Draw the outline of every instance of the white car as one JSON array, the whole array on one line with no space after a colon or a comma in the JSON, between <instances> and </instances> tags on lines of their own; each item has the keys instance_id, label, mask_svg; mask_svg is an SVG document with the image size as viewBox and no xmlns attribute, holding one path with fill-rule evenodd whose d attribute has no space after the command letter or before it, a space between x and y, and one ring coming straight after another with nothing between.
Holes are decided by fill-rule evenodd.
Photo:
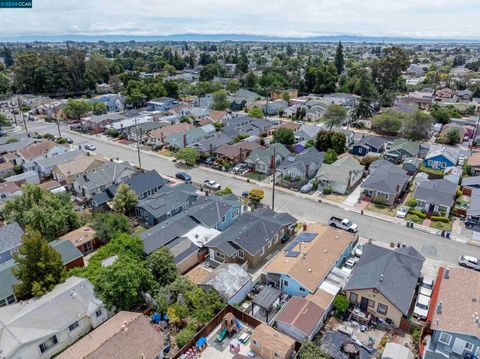
<instances>
[{"instance_id":1,"label":"white car","mask_svg":"<svg viewBox=\"0 0 480 359\"><path fill-rule=\"evenodd\" d=\"M420 294L419 294L417 298L417 299L414 310L414 314L413 314L416 318L425 320L427 318L430 301L430 297Z\"/></svg>"},{"instance_id":2,"label":"white car","mask_svg":"<svg viewBox=\"0 0 480 359\"><path fill-rule=\"evenodd\" d=\"M358 243L355 247L352 252L353 255L360 258L363 253L364 244L362 243Z\"/></svg>"},{"instance_id":3,"label":"white car","mask_svg":"<svg viewBox=\"0 0 480 359\"><path fill-rule=\"evenodd\" d=\"M205 180L204 182L204 186L207 188L214 190L219 190L221 189L221 185L217 182L212 180Z\"/></svg>"},{"instance_id":4,"label":"white car","mask_svg":"<svg viewBox=\"0 0 480 359\"><path fill-rule=\"evenodd\" d=\"M476 270L480 270L480 262L478 258L466 255L464 255L459 258L459 265L463 267L471 268Z\"/></svg>"},{"instance_id":5,"label":"white car","mask_svg":"<svg viewBox=\"0 0 480 359\"><path fill-rule=\"evenodd\" d=\"M351 258L347 260L341 270L349 276L350 276L357 262L357 260Z\"/></svg>"},{"instance_id":6,"label":"white car","mask_svg":"<svg viewBox=\"0 0 480 359\"><path fill-rule=\"evenodd\" d=\"M396 217L401 218L405 218L407 216L409 208L405 206L401 206L397 211L396 213Z\"/></svg>"},{"instance_id":7,"label":"white car","mask_svg":"<svg viewBox=\"0 0 480 359\"><path fill-rule=\"evenodd\" d=\"M434 284L434 280L432 278L428 277L423 277L422 281L419 288L419 294L424 295L428 297L431 297L433 289Z\"/></svg>"}]
</instances>

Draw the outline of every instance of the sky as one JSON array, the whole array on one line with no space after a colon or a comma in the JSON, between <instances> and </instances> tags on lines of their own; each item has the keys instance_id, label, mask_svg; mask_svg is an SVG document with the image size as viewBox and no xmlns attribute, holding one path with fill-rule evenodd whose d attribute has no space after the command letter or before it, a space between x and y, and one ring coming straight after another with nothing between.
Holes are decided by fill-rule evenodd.
<instances>
[{"instance_id":1,"label":"sky","mask_svg":"<svg viewBox=\"0 0 480 359\"><path fill-rule=\"evenodd\" d=\"M0 37L31 35L137 35L206 34L238 34L289 37L305 37L323 35L343 35L467 39L480 39L480 0L80 0L32 0L34 6L30 9L0 9Z\"/></svg>"}]
</instances>

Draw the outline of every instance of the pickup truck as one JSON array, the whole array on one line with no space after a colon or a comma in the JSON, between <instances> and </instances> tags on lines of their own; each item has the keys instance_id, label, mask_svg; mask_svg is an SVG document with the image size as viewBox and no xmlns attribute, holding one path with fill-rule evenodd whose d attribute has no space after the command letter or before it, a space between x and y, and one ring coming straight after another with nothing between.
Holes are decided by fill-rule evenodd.
<instances>
[{"instance_id":1,"label":"pickup truck","mask_svg":"<svg viewBox=\"0 0 480 359\"><path fill-rule=\"evenodd\" d=\"M336 217L332 216L330 219L328 224L333 227L334 227L345 230L350 232L355 233L358 231L358 226L350 220L345 218L343 219Z\"/></svg>"}]
</instances>

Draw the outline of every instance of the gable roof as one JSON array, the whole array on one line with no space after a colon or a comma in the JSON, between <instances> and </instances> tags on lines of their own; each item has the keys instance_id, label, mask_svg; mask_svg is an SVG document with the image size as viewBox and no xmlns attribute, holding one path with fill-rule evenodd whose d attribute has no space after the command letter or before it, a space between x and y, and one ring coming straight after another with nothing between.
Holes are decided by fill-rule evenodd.
<instances>
[{"instance_id":1,"label":"gable roof","mask_svg":"<svg viewBox=\"0 0 480 359\"><path fill-rule=\"evenodd\" d=\"M153 130L150 132L149 136L151 137L160 139L164 138L164 139L171 134L179 132L184 132L192 128L192 127L193 126L188 123L176 123L178 124L171 125Z\"/></svg>"},{"instance_id":2,"label":"gable roof","mask_svg":"<svg viewBox=\"0 0 480 359\"><path fill-rule=\"evenodd\" d=\"M36 163L40 166L44 168L48 168L60 165L62 164L73 160L78 156L84 153L83 151L79 149L75 149L75 150L68 151L57 155L55 156L44 158L37 160Z\"/></svg>"},{"instance_id":3,"label":"gable roof","mask_svg":"<svg viewBox=\"0 0 480 359\"><path fill-rule=\"evenodd\" d=\"M455 200L457 185L454 183L445 179L434 179L432 180L426 180L419 183L416 188L413 196L417 199L433 204L437 205L448 206L448 207L452 206Z\"/></svg>"},{"instance_id":4,"label":"gable roof","mask_svg":"<svg viewBox=\"0 0 480 359\"><path fill-rule=\"evenodd\" d=\"M348 183L350 174L356 175L363 172L364 168L355 158L351 157L344 157L330 164L323 163L318 172L317 173L316 178L319 180L324 180L337 182L342 183Z\"/></svg>"},{"instance_id":5,"label":"gable roof","mask_svg":"<svg viewBox=\"0 0 480 359\"><path fill-rule=\"evenodd\" d=\"M24 159L28 160L35 159L39 157L43 156L49 153L49 151L57 145L55 142L47 140L41 142L32 144L27 147L20 150L19 153Z\"/></svg>"},{"instance_id":6,"label":"gable roof","mask_svg":"<svg viewBox=\"0 0 480 359\"><path fill-rule=\"evenodd\" d=\"M99 166L106 162L105 158L99 155L80 154L70 161L57 165L57 170L66 176L73 176L84 172L96 161L98 160Z\"/></svg>"},{"instance_id":7,"label":"gable roof","mask_svg":"<svg viewBox=\"0 0 480 359\"><path fill-rule=\"evenodd\" d=\"M428 152L425 158L425 160L439 156L442 156L455 165L458 161L460 153L459 149L458 148L450 147L439 144L431 144Z\"/></svg>"},{"instance_id":8,"label":"gable roof","mask_svg":"<svg viewBox=\"0 0 480 359\"><path fill-rule=\"evenodd\" d=\"M294 351L295 342L293 339L264 323L260 323L254 330L252 334L252 339L260 343L263 348L267 348L271 352L276 352L281 353L280 358L291 350Z\"/></svg>"},{"instance_id":9,"label":"gable roof","mask_svg":"<svg viewBox=\"0 0 480 359\"><path fill-rule=\"evenodd\" d=\"M275 321L285 323L294 327L306 336L308 337L314 334L315 329L322 319L324 315L325 311L317 305L310 301L304 298L294 296L281 308L280 312L275 316Z\"/></svg>"},{"instance_id":10,"label":"gable roof","mask_svg":"<svg viewBox=\"0 0 480 359\"><path fill-rule=\"evenodd\" d=\"M322 131L322 127L314 125L304 124L302 124L298 130L297 132L300 133L302 132L306 134L309 138L310 139L316 138L317 134L321 131Z\"/></svg>"},{"instance_id":11,"label":"gable roof","mask_svg":"<svg viewBox=\"0 0 480 359\"><path fill-rule=\"evenodd\" d=\"M410 180L410 176L407 175L405 170L396 166L383 166L374 170L365 180L361 185L362 188L370 189L384 193L391 194L399 194L405 184Z\"/></svg>"},{"instance_id":12,"label":"gable roof","mask_svg":"<svg viewBox=\"0 0 480 359\"><path fill-rule=\"evenodd\" d=\"M295 156L288 156L278 165L277 169L280 171L285 170L292 167L297 168L300 173L306 174L308 167L313 163L317 163L320 167L324 160L325 152L320 152L314 147L310 147Z\"/></svg>"},{"instance_id":13,"label":"gable roof","mask_svg":"<svg viewBox=\"0 0 480 359\"><path fill-rule=\"evenodd\" d=\"M286 213L281 213L275 212L268 208L262 208L252 212L246 212L242 213L236 223L231 226L215 238L206 244L207 247L217 247L225 243L233 244L243 249L254 256L274 237L283 226L289 225L295 223L296 219L292 216ZM234 252L230 251L227 255Z\"/></svg>"},{"instance_id":14,"label":"gable roof","mask_svg":"<svg viewBox=\"0 0 480 359\"><path fill-rule=\"evenodd\" d=\"M122 162L111 161L105 163L101 166L95 169L90 171L82 176L78 177L76 180L79 186L89 189L95 189L101 186L109 185L117 181L124 172L128 170L131 171L135 171L133 167L126 161Z\"/></svg>"},{"instance_id":15,"label":"gable roof","mask_svg":"<svg viewBox=\"0 0 480 359\"><path fill-rule=\"evenodd\" d=\"M388 300L404 314L407 315L413 298L418 280L421 276L421 271L425 258L412 247L399 248L392 250L367 243L364 247L362 255L344 289L345 290L376 289Z\"/></svg>"},{"instance_id":16,"label":"gable roof","mask_svg":"<svg viewBox=\"0 0 480 359\"><path fill-rule=\"evenodd\" d=\"M224 216L235 207L240 207L241 205L235 197L211 195L209 196L200 196L197 200L186 212L186 214L194 218L201 223L208 227L214 227L222 221L223 216Z\"/></svg>"},{"instance_id":17,"label":"gable roof","mask_svg":"<svg viewBox=\"0 0 480 359\"><path fill-rule=\"evenodd\" d=\"M251 152L247 159L254 162L261 161L268 165L270 165L273 154L275 148L275 155L283 158L287 157L291 152L282 144L278 143L275 143L271 145L266 149L262 149L264 148L254 150Z\"/></svg>"},{"instance_id":18,"label":"gable roof","mask_svg":"<svg viewBox=\"0 0 480 359\"><path fill-rule=\"evenodd\" d=\"M53 290L39 298L33 298L26 302L12 304L0 308L0 343L2 343L2 354L10 358L23 345L54 335L63 330L71 324L86 316L94 315L95 311L104 304L95 297L93 286L87 279L74 276L69 278L63 283L57 285Z\"/></svg>"},{"instance_id":19,"label":"gable roof","mask_svg":"<svg viewBox=\"0 0 480 359\"><path fill-rule=\"evenodd\" d=\"M361 139L356 142L353 146L360 146L368 148L373 147L373 148L378 149L382 148L385 144L385 140L381 137L377 136L367 136L363 135Z\"/></svg>"},{"instance_id":20,"label":"gable roof","mask_svg":"<svg viewBox=\"0 0 480 359\"><path fill-rule=\"evenodd\" d=\"M24 233L23 229L20 226L17 222L12 222L0 228L0 253L4 252L17 247L21 244L22 237Z\"/></svg>"},{"instance_id":21,"label":"gable roof","mask_svg":"<svg viewBox=\"0 0 480 359\"><path fill-rule=\"evenodd\" d=\"M415 141L411 141L403 139L398 139L396 140L395 140L391 148L386 151L387 154L398 153L405 154L410 157L416 157L418 154L420 150L420 143Z\"/></svg>"}]
</instances>

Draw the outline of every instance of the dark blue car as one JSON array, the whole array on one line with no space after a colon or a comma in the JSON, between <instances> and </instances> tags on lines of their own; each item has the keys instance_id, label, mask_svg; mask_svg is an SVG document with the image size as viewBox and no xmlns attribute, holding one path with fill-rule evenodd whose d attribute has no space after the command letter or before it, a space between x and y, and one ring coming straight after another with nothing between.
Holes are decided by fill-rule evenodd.
<instances>
[{"instance_id":1,"label":"dark blue car","mask_svg":"<svg viewBox=\"0 0 480 359\"><path fill-rule=\"evenodd\" d=\"M186 183L191 183L192 181L192 180L191 176L184 172L177 172L175 175L176 178L179 179L183 180Z\"/></svg>"}]
</instances>

